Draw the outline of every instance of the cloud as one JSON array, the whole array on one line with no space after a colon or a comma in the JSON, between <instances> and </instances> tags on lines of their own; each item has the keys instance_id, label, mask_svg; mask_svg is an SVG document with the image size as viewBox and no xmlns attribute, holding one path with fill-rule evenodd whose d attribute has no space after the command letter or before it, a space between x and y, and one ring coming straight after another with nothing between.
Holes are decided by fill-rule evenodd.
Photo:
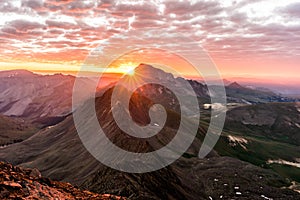
<instances>
[{"instance_id":1,"label":"cloud","mask_svg":"<svg viewBox=\"0 0 300 200\"><path fill-rule=\"evenodd\" d=\"M212 1L200 1L193 3L190 2L192 1L167 1L166 4L165 14L170 14L172 13L178 15L192 14L211 15L215 15L222 11L222 9L219 4L218 2Z\"/></svg>"},{"instance_id":2,"label":"cloud","mask_svg":"<svg viewBox=\"0 0 300 200\"><path fill-rule=\"evenodd\" d=\"M45 25L42 24L37 22L30 21L19 19L18 20L14 20L9 22L8 25L9 26L15 28L16 31L19 32L27 32L34 29L41 29L45 28Z\"/></svg>"},{"instance_id":3,"label":"cloud","mask_svg":"<svg viewBox=\"0 0 300 200\"><path fill-rule=\"evenodd\" d=\"M67 30L68 29L74 29L79 28L77 24L68 22L61 21L51 20L46 20L45 22L47 26L47 28L51 30L52 29L60 28L63 29Z\"/></svg>"},{"instance_id":4,"label":"cloud","mask_svg":"<svg viewBox=\"0 0 300 200\"><path fill-rule=\"evenodd\" d=\"M26 7L28 7L33 9L37 9L42 7L43 5L43 1L41 0L23 0L21 6Z\"/></svg>"},{"instance_id":5,"label":"cloud","mask_svg":"<svg viewBox=\"0 0 300 200\"><path fill-rule=\"evenodd\" d=\"M299 55L300 51L296 46L300 46L300 20L300 3L273 2L268 0L242 1L219 1L215 0L207 1L203 0L195 1L160 0L138 1L100 0L96 1L88 0L67 0L63 1L55 0L24 0L19 4L14 1L0 2L0 37L1 41L0 54L6 56L5 49L13 49L18 51L17 56L30 54L41 59L44 55L46 60L57 59L59 54L67 56L67 51L71 51L69 59L82 60L82 55L85 55L103 39L108 39L114 35L121 35L129 30L133 31L135 37L144 37L143 30L148 29L154 29L153 36L148 37L154 42L157 35L167 41L173 41L169 35L173 33L178 33L201 44L209 51L222 58L241 57L247 53L259 56L266 55L273 56L278 54L294 56Z\"/></svg>"},{"instance_id":6,"label":"cloud","mask_svg":"<svg viewBox=\"0 0 300 200\"><path fill-rule=\"evenodd\" d=\"M291 17L300 18L300 2L296 3L294 3L289 5L282 9L281 10L282 12L287 14Z\"/></svg>"},{"instance_id":7,"label":"cloud","mask_svg":"<svg viewBox=\"0 0 300 200\"><path fill-rule=\"evenodd\" d=\"M13 12L17 12L19 9L12 4L11 2L3 1L1 2L0 3L0 12L5 13Z\"/></svg>"}]
</instances>

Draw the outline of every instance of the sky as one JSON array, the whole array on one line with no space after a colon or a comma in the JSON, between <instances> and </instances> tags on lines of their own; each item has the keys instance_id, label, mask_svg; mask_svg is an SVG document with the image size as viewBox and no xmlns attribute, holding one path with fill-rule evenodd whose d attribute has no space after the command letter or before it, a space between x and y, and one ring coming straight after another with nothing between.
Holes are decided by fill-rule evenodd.
<instances>
[{"instance_id":1,"label":"sky","mask_svg":"<svg viewBox=\"0 0 300 200\"><path fill-rule=\"evenodd\" d=\"M294 0L277 1L273 0L173 0L80 0L76 1L68 0L9 0L0 2L0 70L17 69L21 68L36 71L46 71L67 72L79 70L81 66L96 48L99 51L109 47L110 51L101 51L104 56L109 56L120 49L127 47L133 47L138 38L146 38L147 43L143 43L138 47L159 43L158 40L170 45L179 52L191 52L191 48L199 51L199 45L207 52L221 74L225 77L273 77L274 81L279 77L289 80L299 80L300 68L300 1ZM109 72L124 72L137 62L130 60L126 60ZM165 56L155 54L158 61ZM188 42L184 39L179 41L180 36L191 41ZM190 53L196 60L197 54ZM102 68L98 64L94 67Z\"/></svg>"}]
</instances>

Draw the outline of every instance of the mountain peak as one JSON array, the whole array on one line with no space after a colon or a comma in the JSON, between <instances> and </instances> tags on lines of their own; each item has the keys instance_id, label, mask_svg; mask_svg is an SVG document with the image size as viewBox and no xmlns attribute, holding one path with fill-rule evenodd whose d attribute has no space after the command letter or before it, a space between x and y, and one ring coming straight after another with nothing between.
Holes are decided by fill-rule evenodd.
<instances>
[{"instance_id":1,"label":"mountain peak","mask_svg":"<svg viewBox=\"0 0 300 200\"><path fill-rule=\"evenodd\" d=\"M149 64L144 63L140 63L134 70L137 75L140 75L144 77L153 78L159 80L173 80L174 78L173 74L166 72L163 70L159 68L157 68Z\"/></svg>"},{"instance_id":2,"label":"mountain peak","mask_svg":"<svg viewBox=\"0 0 300 200\"><path fill-rule=\"evenodd\" d=\"M141 63L137 66L140 67L150 67L155 68L149 64L145 63Z\"/></svg>"},{"instance_id":3,"label":"mountain peak","mask_svg":"<svg viewBox=\"0 0 300 200\"><path fill-rule=\"evenodd\" d=\"M153 73L166 73L166 72L158 68L156 68L149 64L144 63L140 63L134 70L136 71L134 72L139 72L146 73L144 72Z\"/></svg>"},{"instance_id":4,"label":"mountain peak","mask_svg":"<svg viewBox=\"0 0 300 200\"><path fill-rule=\"evenodd\" d=\"M234 82L229 85L228 86L228 87L236 89L241 89L245 88L236 82Z\"/></svg>"}]
</instances>

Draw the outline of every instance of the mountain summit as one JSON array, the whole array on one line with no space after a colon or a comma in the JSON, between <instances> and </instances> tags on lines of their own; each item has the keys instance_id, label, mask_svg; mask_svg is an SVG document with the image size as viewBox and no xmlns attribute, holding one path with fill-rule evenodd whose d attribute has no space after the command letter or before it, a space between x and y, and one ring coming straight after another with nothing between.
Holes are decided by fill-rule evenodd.
<instances>
[{"instance_id":1,"label":"mountain summit","mask_svg":"<svg viewBox=\"0 0 300 200\"><path fill-rule=\"evenodd\" d=\"M141 63L134 69L135 73L136 74L144 76L147 76L161 80L164 79L169 80L174 79L174 76L170 73L168 73L162 70L163 69L156 68L151 65L143 63Z\"/></svg>"},{"instance_id":2,"label":"mountain summit","mask_svg":"<svg viewBox=\"0 0 300 200\"><path fill-rule=\"evenodd\" d=\"M229 88L238 89L243 89L246 87L241 86L239 83L235 82L232 83L228 85Z\"/></svg>"},{"instance_id":3,"label":"mountain summit","mask_svg":"<svg viewBox=\"0 0 300 200\"><path fill-rule=\"evenodd\" d=\"M209 94L206 85L203 84L194 80L185 79L185 78L178 76L180 77L176 77L171 73L167 72L159 68L157 68L149 64L141 63L134 70L134 76L130 79L135 81L139 80L143 81L144 79L147 83L152 81L164 86L168 85L175 89L175 92L182 95L187 95L187 96L196 94L197 97L205 98L209 98ZM160 88L157 92L157 94L162 94L163 92L162 88ZM192 90L186 88L186 87L187 82L192 88Z\"/></svg>"}]
</instances>

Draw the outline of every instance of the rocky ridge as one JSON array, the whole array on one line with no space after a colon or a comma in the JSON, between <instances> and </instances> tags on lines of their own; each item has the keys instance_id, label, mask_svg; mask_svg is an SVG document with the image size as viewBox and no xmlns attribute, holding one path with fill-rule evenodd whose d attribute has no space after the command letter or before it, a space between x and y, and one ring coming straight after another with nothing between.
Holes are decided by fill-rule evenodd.
<instances>
[{"instance_id":1,"label":"rocky ridge","mask_svg":"<svg viewBox=\"0 0 300 200\"><path fill-rule=\"evenodd\" d=\"M3 199L90 199L113 200L119 200L126 199L121 197L108 194L98 194L90 192L86 190L81 190L78 188L73 186L69 183L54 181L48 178L42 177L40 172L36 169L25 168L21 167L14 166L8 163L0 162L0 198Z\"/></svg>"}]
</instances>

